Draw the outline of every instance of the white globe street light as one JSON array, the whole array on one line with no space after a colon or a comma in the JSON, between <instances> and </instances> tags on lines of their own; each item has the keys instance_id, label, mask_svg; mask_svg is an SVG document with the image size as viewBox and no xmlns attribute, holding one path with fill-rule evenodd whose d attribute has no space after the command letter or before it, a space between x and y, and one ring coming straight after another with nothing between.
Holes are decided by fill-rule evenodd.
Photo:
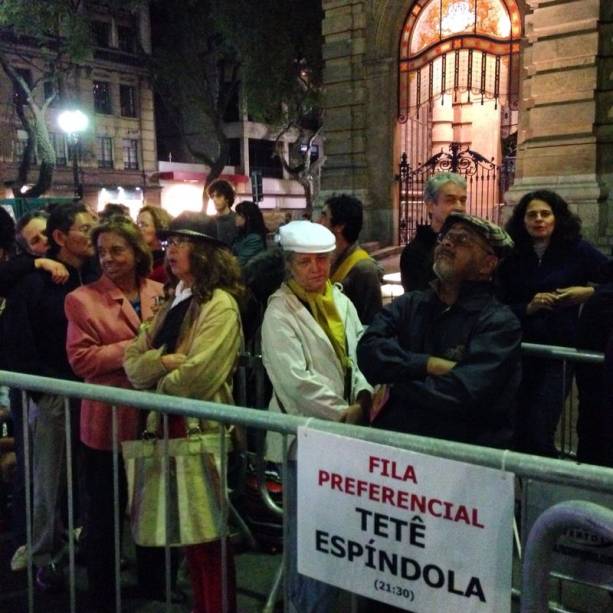
<instances>
[{"instance_id":1,"label":"white globe street light","mask_svg":"<svg viewBox=\"0 0 613 613\"><path fill-rule=\"evenodd\" d=\"M58 117L58 124L61 130L66 134L69 139L71 146L73 172L74 192L75 197L81 199L83 196L83 189L80 181L78 161L78 152L79 138L80 134L86 130L89 122L88 116L76 108L75 110L66 110L61 112Z\"/></svg>"},{"instance_id":2,"label":"white globe street light","mask_svg":"<svg viewBox=\"0 0 613 613\"><path fill-rule=\"evenodd\" d=\"M66 134L70 135L79 134L87 129L89 121L87 116L81 111L77 109L78 110L66 110L61 112L58 117L58 123L60 127Z\"/></svg>"}]
</instances>

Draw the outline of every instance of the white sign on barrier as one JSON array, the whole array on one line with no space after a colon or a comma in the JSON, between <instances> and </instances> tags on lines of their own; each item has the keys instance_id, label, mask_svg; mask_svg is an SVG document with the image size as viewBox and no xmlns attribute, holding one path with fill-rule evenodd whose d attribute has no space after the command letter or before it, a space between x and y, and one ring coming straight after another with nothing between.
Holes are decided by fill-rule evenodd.
<instances>
[{"instance_id":1,"label":"white sign on barrier","mask_svg":"<svg viewBox=\"0 0 613 613\"><path fill-rule=\"evenodd\" d=\"M417 613L448 611L504 613L510 611L512 560L513 474L325 433L304 427L298 433L298 568L301 573L359 594Z\"/></svg>"}]
</instances>

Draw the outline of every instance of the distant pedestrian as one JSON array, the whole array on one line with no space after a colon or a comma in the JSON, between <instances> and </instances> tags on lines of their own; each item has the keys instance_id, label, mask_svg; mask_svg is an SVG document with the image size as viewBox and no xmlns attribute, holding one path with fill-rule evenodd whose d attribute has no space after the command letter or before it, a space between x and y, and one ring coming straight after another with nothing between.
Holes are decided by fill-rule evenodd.
<instances>
[{"instance_id":1,"label":"distant pedestrian","mask_svg":"<svg viewBox=\"0 0 613 613\"><path fill-rule=\"evenodd\" d=\"M256 203L249 201L242 201L235 207L235 223L238 233L232 245L232 252L237 257L242 268L255 256L266 249L266 238L268 231L264 222L263 215Z\"/></svg>"},{"instance_id":2,"label":"distant pedestrian","mask_svg":"<svg viewBox=\"0 0 613 613\"><path fill-rule=\"evenodd\" d=\"M230 247L236 238L238 233L235 223L235 214L232 210L236 195L235 190L231 183L223 179L217 179L210 184L207 191L208 195L213 201L216 210L217 238Z\"/></svg>"}]
</instances>

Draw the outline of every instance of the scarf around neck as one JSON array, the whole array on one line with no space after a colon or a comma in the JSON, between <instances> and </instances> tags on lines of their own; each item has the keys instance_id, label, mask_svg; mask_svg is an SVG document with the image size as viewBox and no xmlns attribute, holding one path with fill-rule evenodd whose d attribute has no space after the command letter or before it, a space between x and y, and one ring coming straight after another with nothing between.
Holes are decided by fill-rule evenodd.
<instances>
[{"instance_id":1,"label":"scarf around neck","mask_svg":"<svg viewBox=\"0 0 613 613\"><path fill-rule=\"evenodd\" d=\"M364 249L357 247L344 258L331 276L332 283L341 283L354 266L359 262L370 258L369 254Z\"/></svg>"},{"instance_id":2,"label":"scarf around neck","mask_svg":"<svg viewBox=\"0 0 613 613\"><path fill-rule=\"evenodd\" d=\"M313 292L309 292L299 285L294 279L290 279L287 283L288 286L298 299L307 304L312 315L323 330L330 341L337 357L341 363L344 373L347 369L348 363L346 345L345 327L334 301L333 290L333 284L328 279L323 293Z\"/></svg>"}]
</instances>

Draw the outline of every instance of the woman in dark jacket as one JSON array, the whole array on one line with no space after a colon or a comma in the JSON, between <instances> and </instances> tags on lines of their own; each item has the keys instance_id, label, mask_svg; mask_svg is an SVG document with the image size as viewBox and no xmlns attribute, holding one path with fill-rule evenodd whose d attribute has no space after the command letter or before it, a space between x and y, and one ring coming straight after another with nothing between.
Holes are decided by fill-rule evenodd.
<instances>
[{"instance_id":1,"label":"woman in dark jacket","mask_svg":"<svg viewBox=\"0 0 613 613\"><path fill-rule=\"evenodd\" d=\"M237 257L242 268L246 265L248 261L260 252L266 249L266 235L268 231L265 225L262 214L258 206L254 202L248 201L242 201L235 208L235 223L238 230L238 234L232 245L232 252Z\"/></svg>"},{"instance_id":2,"label":"woman in dark jacket","mask_svg":"<svg viewBox=\"0 0 613 613\"><path fill-rule=\"evenodd\" d=\"M579 217L570 212L566 201L557 194L546 189L527 193L517 205L506 227L516 244L513 252L499 267L498 278L502 300L511 307L521 322L524 342L575 347L579 307L594 294L594 287L588 284L604 281L609 273L609 259L581 237L581 222ZM526 357L523 362L523 378L519 394L519 413L516 431L519 451L548 456L557 456L554 437L571 377L567 376L565 390L563 380L563 366L560 361Z\"/></svg>"}]
</instances>

